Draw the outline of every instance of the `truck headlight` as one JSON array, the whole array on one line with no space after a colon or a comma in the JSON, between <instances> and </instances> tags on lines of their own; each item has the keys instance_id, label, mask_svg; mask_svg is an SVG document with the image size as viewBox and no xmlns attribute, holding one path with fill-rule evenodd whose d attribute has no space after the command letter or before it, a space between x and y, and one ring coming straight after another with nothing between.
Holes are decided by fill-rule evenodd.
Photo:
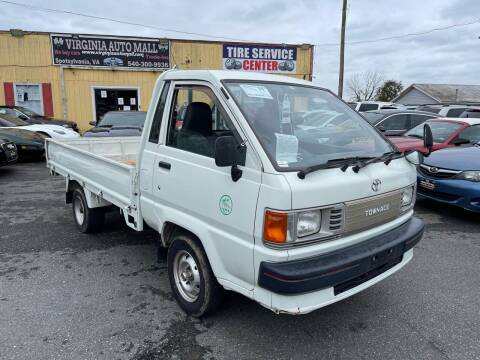
<instances>
[{"instance_id":1,"label":"truck headlight","mask_svg":"<svg viewBox=\"0 0 480 360\"><path fill-rule=\"evenodd\" d=\"M303 237L314 234L319 232L321 223L321 213L319 209L315 211L308 211L299 213L297 218L297 222L296 233L298 237Z\"/></svg>"},{"instance_id":2,"label":"truck headlight","mask_svg":"<svg viewBox=\"0 0 480 360\"><path fill-rule=\"evenodd\" d=\"M456 179L458 179L476 182L480 182L480 171L463 171L455 176Z\"/></svg>"},{"instance_id":3,"label":"truck headlight","mask_svg":"<svg viewBox=\"0 0 480 360\"><path fill-rule=\"evenodd\" d=\"M311 210L281 211L270 210L266 209L264 217L263 241L270 246L278 247L293 246L304 244L316 241L321 241L339 235L343 230L342 215L343 217L343 205L340 204ZM336 222L333 229L329 219Z\"/></svg>"}]
</instances>

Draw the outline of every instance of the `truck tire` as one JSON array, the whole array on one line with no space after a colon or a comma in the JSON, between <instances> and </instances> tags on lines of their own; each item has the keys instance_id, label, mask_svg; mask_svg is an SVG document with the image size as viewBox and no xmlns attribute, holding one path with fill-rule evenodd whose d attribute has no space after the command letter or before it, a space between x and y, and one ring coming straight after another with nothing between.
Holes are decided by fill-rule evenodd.
<instances>
[{"instance_id":1,"label":"truck tire","mask_svg":"<svg viewBox=\"0 0 480 360\"><path fill-rule=\"evenodd\" d=\"M105 212L100 208L95 209L93 208L89 208L83 191L81 188L77 187L73 190L72 199L72 205L73 217L78 229L83 233L91 233L98 232L103 227L105 216Z\"/></svg>"},{"instance_id":2,"label":"truck tire","mask_svg":"<svg viewBox=\"0 0 480 360\"><path fill-rule=\"evenodd\" d=\"M167 260L170 285L175 298L182 309L189 315L196 317L200 317L213 312L221 303L223 296L223 289L218 283L212 271L206 255L201 246L189 236L184 234L175 234L172 242L168 250Z\"/></svg>"}]
</instances>

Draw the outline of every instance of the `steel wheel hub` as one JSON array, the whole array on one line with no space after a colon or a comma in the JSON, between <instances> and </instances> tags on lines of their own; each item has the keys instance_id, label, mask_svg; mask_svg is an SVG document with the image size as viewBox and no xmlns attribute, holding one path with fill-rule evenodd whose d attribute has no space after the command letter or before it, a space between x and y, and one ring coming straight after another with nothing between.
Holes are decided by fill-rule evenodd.
<instances>
[{"instance_id":1,"label":"steel wheel hub","mask_svg":"<svg viewBox=\"0 0 480 360\"><path fill-rule=\"evenodd\" d=\"M185 250L181 250L176 254L173 265L173 272L176 286L182 298L189 302L193 302L197 300L200 292L200 273L197 265L193 257Z\"/></svg>"},{"instance_id":2,"label":"steel wheel hub","mask_svg":"<svg viewBox=\"0 0 480 360\"><path fill-rule=\"evenodd\" d=\"M76 197L75 196L74 203L74 213L78 224L83 225L85 217L85 211L83 203L80 198Z\"/></svg>"}]
</instances>

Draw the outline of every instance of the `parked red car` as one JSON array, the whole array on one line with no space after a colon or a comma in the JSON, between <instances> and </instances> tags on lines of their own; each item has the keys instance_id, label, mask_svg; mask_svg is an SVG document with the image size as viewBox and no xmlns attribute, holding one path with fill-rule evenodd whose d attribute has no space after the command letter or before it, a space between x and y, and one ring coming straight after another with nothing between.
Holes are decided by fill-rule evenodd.
<instances>
[{"instance_id":1,"label":"parked red car","mask_svg":"<svg viewBox=\"0 0 480 360\"><path fill-rule=\"evenodd\" d=\"M392 136L387 138L402 152L412 150L416 150L426 154L427 150L423 145L423 138L424 124L429 124L432 130L434 143L431 151L449 147L477 143L480 141L480 118L435 118L427 121L423 124L417 126L408 131L402 136Z\"/></svg>"}]
</instances>

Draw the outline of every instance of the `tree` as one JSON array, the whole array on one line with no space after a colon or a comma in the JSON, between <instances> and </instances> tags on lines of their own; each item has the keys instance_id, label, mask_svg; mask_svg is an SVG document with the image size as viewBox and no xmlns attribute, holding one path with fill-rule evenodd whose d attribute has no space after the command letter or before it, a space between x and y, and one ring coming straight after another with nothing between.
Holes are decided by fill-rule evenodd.
<instances>
[{"instance_id":1,"label":"tree","mask_svg":"<svg viewBox=\"0 0 480 360\"><path fill-rule=\"evenodd\" d=\"M352 93L355 101L364 101L373 100L378 89L383 80L383 76L381 73L373 71L369 71L362 73L356 73L349 79L348 84L348 88Z\"/></svg>"},{"instance_id":2,"label":"tree","mask_svg":"<svg viewBox=\"0 0 480 360\"><path fill-rule=\"evenodd\" d=\"M403 89L403 84L399 81L392 80L388 80L384 82L382 86L377 89L376 99L379 101L389 102L396 98Z\"/></svg>"}]
</instances>

